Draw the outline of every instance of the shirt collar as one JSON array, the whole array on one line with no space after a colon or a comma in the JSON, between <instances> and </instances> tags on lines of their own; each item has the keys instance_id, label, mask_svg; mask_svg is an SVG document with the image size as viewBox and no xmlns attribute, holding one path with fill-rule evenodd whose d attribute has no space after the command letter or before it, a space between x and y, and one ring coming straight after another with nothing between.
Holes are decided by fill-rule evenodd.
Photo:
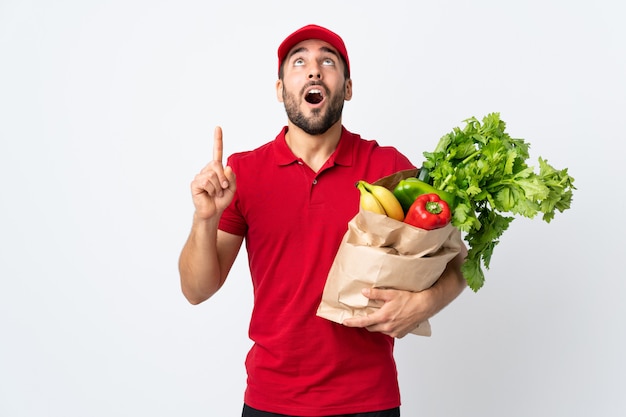
<instances>
[{"instance_id":1,"label":"shirt collar","mask_svg":"<svg viewBox=\"0 0 626 417\"><path fill-rule=\"evenodd\" d=\"M331 165L335 164L345 166L351 166L353 162L353 158L355 142L355 136L342 126L341 136L337 147L325 165ZM286 135L288 128L286 125L277 136L274 141L274 151L276 160L278 165L287 165L299 161L299 158L295 156L286 143Z\"/></svg>"}]
</instances>

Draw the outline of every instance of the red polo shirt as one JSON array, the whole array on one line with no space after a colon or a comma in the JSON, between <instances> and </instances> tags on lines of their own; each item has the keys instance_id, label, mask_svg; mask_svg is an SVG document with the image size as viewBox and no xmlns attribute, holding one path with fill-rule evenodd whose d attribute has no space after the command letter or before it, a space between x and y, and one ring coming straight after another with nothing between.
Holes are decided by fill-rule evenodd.
<instances>
[{"instance_id":1,"label":"red polo shirt","mask_svg":"<svg viewBox=\"0 0 626 417\"><path fill-rule=\"evenodd\" d=\"M322 168L316 173L293 154L285 143L285 127L275 140L252 151L233 154L228 161L237 176L237 190L234 200L221 218L220 230L244 236L254 290L254 305L248 334L254 343L246 359L248 378L244 402L254 408L280 414L307 416L319 416L383 410L400 406L400 398L393 352L393 338L361 329L349 328L316 316L327 275L349 220L358 213L359 195L355 183L362 179L371 182L397 171L414 167L408 159L392 147L381 147L374 141L364 140L344 129L337 148Z\"/></svg>"}]
</instances>

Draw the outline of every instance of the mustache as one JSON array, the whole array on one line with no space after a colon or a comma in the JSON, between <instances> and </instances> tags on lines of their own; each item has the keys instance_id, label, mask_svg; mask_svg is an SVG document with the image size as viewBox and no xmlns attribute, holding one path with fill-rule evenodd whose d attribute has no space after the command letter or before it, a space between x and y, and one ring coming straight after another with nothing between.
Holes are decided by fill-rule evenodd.
<instances>
[{"instance_id":1,"label":"mustache","mask_svg":"<svg viewBox=\"0 0 626 417\"><path fill-rule=\"evenodd\" d=\"M301 90L301 95L303 95L306 89L307 89L313 86L318 86L322 88L325 91L326 95L329 95L329 92L327 86L321 81L312 81L308 83L304 85L304 86Z\"/></svg>"}]
</instances>

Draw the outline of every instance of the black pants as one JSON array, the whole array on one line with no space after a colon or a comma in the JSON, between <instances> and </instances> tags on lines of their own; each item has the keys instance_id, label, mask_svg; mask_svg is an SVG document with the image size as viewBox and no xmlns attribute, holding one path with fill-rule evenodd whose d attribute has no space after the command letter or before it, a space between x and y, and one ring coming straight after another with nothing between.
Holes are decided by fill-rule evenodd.
<instances>
[{"instance_id":1,"label":"black pants","mask_svg":"<svg viewBox=\"0 0 626 417\"><path fill-rule=\"evenodd\" d=\"M400 417L400 412L399 408L392 409L374 412L351 414L332 416L326 416L329 417ZM244 404L242 415L242 417L298 417L296 416L287 416L282 414L278 414L266 412L254 409Z\"/></svg>"}]
</instances>

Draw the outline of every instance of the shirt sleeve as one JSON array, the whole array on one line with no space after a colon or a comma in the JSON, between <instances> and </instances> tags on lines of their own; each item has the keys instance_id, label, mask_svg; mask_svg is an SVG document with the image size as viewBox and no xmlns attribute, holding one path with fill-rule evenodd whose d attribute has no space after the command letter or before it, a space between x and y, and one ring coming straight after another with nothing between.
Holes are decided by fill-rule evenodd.
<instances>
[{"instance_id":1,"label":"shirt sleeve","mask_svg":"<svg viewBox=\"0 0 626 417\"><path fill-rule=\"evenodd\" d=\"M397 149L393 148L396 152L396 167L395 172L409 169L413 169L417 168L406 156L399 151Z\"/></svg>"}]
</instances>

